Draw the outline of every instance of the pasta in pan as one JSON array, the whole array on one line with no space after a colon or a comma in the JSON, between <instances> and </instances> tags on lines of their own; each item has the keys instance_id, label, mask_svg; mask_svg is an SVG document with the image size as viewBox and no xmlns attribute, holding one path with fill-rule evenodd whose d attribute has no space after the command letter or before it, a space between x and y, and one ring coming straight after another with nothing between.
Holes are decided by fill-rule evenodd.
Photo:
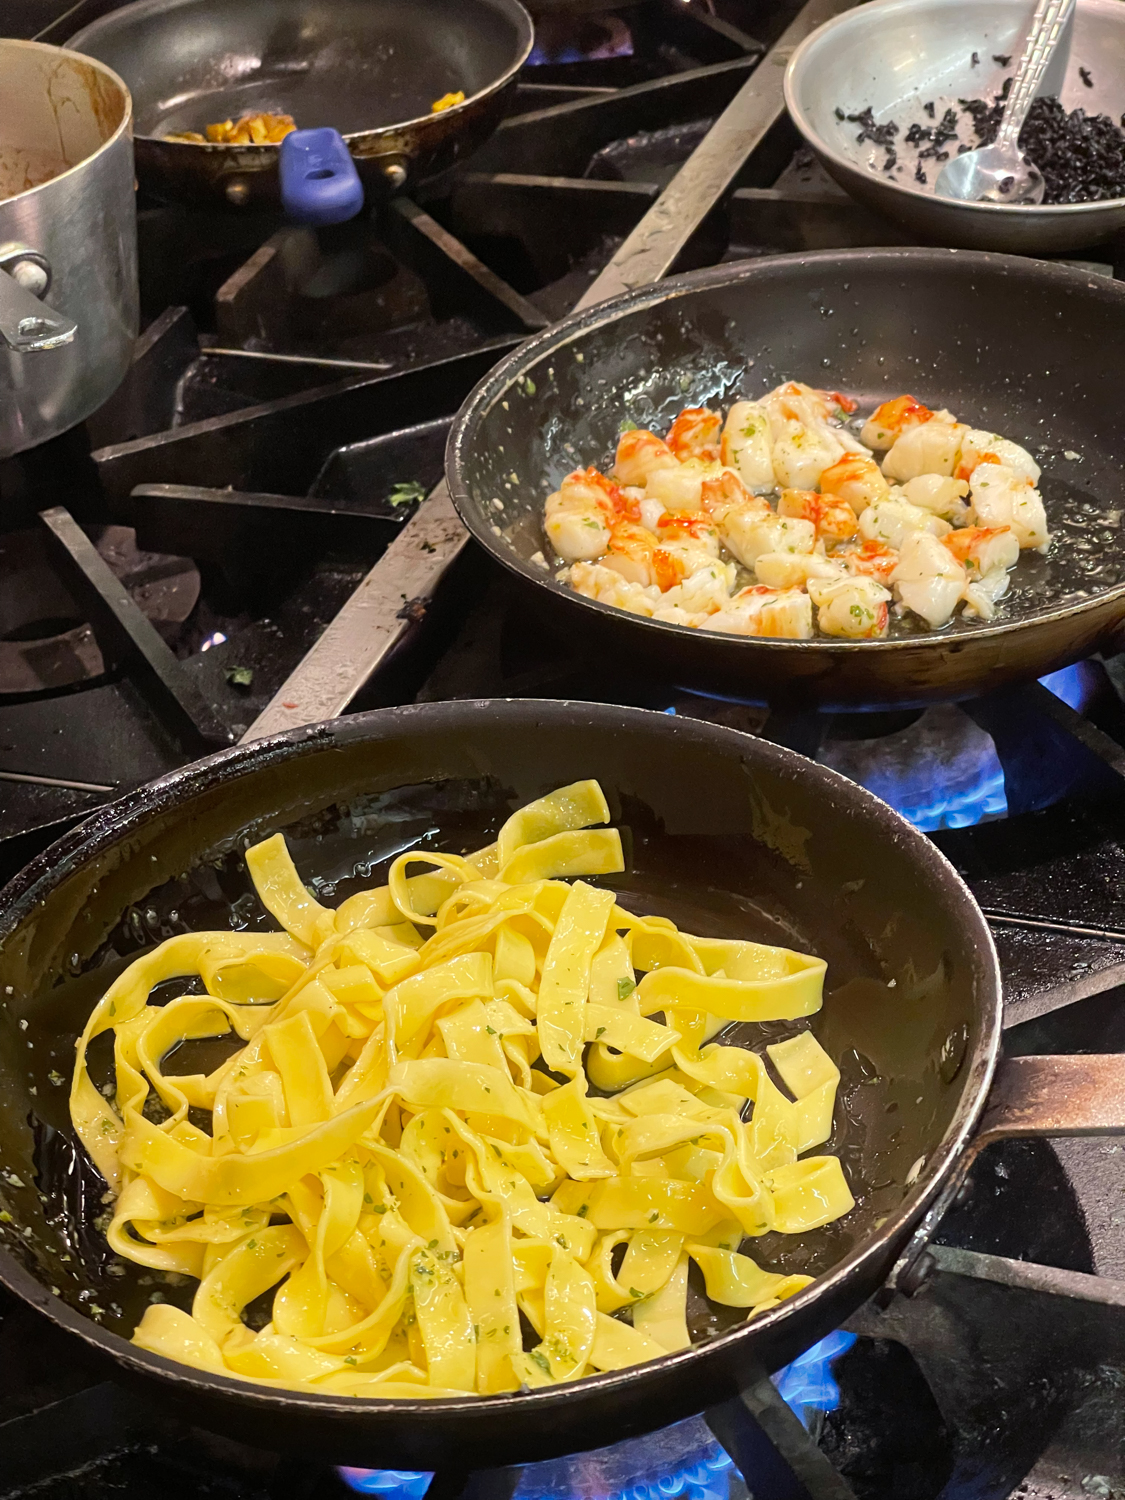
<instances>
[{"instance_id":1,"label":"pasta in pan","mask_svg":"<svg viewBox=\"0 0 1125 1500\"><path fill-rule=\"evenodd\" d=\"M635 916L587 879L623 871L622 846L599 785L589 780L562 789L514 813L491 846L467 856L413 852L394 860L387 884L326 909L303 886L280 834L247 850L247 863L259 895L283 932L205 932L175 936L134 961L108 988L79 1039L70 1106L77 1133L116 1198L107 1236L114 1252L142 1266L199 1280L190 1311L154 1300L133 1335L138 1346L204 1370L286 1388L371 1398L439 1398L534 1388L638 1363L690 1344L685 1312L690 1262L698 1265L711 1299L754 1315L800 1290L811 1278L770 1272L738 1249L746 1236L804 1233L848 1213L854 1202L836 1156L808 1154L829 1140L839 1070L806 1029L766 1049L783 1092L758 1054L708 1041L729 1022L807 1018L820 1007L825 963L783 948L689 936L664 918ZM208 1076L163 1071L180 1042L231 1034L244 1044ZM86 1070L89 1043L112 1030L117 1089L112 1107ZM153 987L191 975L207 990L155 1003ZM268 1322L252 1329L245 1309L272 1293Z\"/></svg>"}]
</instances>

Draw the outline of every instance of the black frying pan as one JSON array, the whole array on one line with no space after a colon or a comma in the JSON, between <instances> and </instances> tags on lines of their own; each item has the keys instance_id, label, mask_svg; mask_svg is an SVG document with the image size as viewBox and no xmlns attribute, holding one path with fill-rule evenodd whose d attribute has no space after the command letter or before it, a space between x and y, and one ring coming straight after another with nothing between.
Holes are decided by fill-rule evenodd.
<instances>
[{"instance_id":1,"label":"black frying pan","mask_svg":"<svg viewBox=\"0 0 1125 1500\"><path fill-rule=\"evenodd\" d=\"M518 0L138 0L81 29L66 45L108 63L132 91L136 124L136 164L140 185L160 196L197 203L226 202L239 206L276 202L278 147L205 145L168 141L166 135L261 111L290 113L301 130L330 127L342 134L370 197L437 174L477 148L501 120L507 93L533 45L533 24ZM464 91L465 103L432 115L430 105L447 92Z\"/></svg>"},{"instance_id":2,"label":"black frying pan","mask_svg":"<svg viewBox=\"0 0 1125 1500\"><path fill-rule=\"evenodd\" d=\"M1125 429L1121 416L1118 350L1125 341L1125 288L1113 279L1024 258L936 249L854 249L736 263L672 279L579 313L523 344L480 383L453 424L445 463L449 487L462 519L485 549L530 586L524 596L564 633L590 637L599 651L637 660L675 685L798 706L854 707L962 698L1052 671L1113 642L1125 618ZM864 411L904 391L977 427L993 428L1030 448L1044 469L1040 486L1056 541L1045 559L1024 552L996 621L987 626L958 620L936 634L896 622L887 641L792 641L743 638L649 621L582 597L552 579L540 559L552 555L540 526L544 498L573 467L610 464L622 419L663 431L685 404L720 405L761 394L788 377L841 390L860 400Z\"/></svg>"},{"instance_id":3,"label":"black frying pan","mask_svg":"<svg viewBox=\"0 0 1125 1500\"><path fill-rule=\"evenodd\" d=\"M913 1255L987 1133L971 1138L997 1061L1001 1005L997 962L985 920L952 868L928 840L861 787L788 751L724 728L631 709L562 702L503 701L433 705L354 716L219 753L110 804L36 860L0 896L0 1205L0 1281L194 1421L272 1448L293 1448L344 1463L424 1469L495 1467L595 1447L659 1427L731 1397L752 1378L779 1367L836 1327L879 1286L916 1227ZM334 901L377 879L386 862L410 843L461 851L489 839L508 812L548 789L588 775L600 779L630 852L628 872L610 882L638 909L666 914L692 931L780 942L818 953L828 961L827 1002L812 1027L844 1072L831 1150L839 1152L859 1205L845 1220L792 1241L769 1235L748 1247L767 1265L817 1275L815 1285L747 1325L693 1293L690 1314L698 1346L633 1369L530 1393L442 1402L368 1402L273 1391L187 1369L125 1342L153 1289L133 1269L116 1276L98 1225L104 1186L75 1143L66 1105L74 1038L106 984L137 951L184 927L273 926L253 895L241 862L245 841L284 827L303 878L337 881ZM1122 1058L1020 1059L993 1090L990 1132L1055 1133L1122 1124ZM793 1026L744 1026L726 1039L759 1046ZM1031 1064L1039 1093L1017 1076Z\"/></svg>"}]
</instances>

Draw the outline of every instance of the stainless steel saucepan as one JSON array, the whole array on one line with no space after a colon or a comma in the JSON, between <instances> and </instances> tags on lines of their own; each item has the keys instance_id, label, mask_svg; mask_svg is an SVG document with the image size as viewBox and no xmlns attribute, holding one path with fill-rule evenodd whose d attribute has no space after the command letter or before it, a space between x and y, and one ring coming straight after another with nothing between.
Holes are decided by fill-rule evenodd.
<instances>
[{"instance_id":1,"label":"stainless steel saucepan","mask_svg":"<svg viewBox=\"0 0 1125 1500\"><path fill-rule=\"evenodd\" d=\"M10 456L59 434L84 419L110 396L128 369L139 318L134 197L131 96L120 78L103 64L56 47L28 41L0 40L0 458Z\"/></svg>"}]
</instances>

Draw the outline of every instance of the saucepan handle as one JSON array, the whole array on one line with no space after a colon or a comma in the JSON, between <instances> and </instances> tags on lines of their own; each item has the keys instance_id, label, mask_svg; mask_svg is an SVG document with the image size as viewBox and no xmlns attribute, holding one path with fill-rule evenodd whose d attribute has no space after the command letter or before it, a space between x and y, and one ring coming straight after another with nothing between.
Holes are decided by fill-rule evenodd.
<instances>
[{"instance_id":1,"label":"saucepan handle","mask_svg":"<svg viewBox=\"0 0 1125 1500\"><path fill-rule=\"evenodd\" d=\"M926 1281L934 1263L926 1247L942 1219L957 1200L974 1159L985 1147L999 1140L1018 1138L1125 1134L1125 1054L1029 1055L1000 1059L978 1131L966 1147L942 1191L923 1218L891 1272L878 1299L885 1304L895 1290L910 1295Z\"/></svg>"},{"instance_id":2,"label":"saucepan handle","mask_svg":"<svg viewBox=\"0 0 1125 1500\"><path fill-rule=\"evenodd\" d=\"M279 165L281 200L287 216L295 222L315 226L323 226L343 222L356 216L363 206L364 192L355 163L343 138L336 130L326 127L292 131L281 140Z\"/></svg>"},{"instance_id":3,"label":"saucepan handle","mask_svg":"<svg viewBox=\"0 0 1125 1500\"><path fill-rule=\"evenodd\" d=\"M0 268L0 340L13 352L23 354L45 351L70 343L77 333L77 326L72 319L39 301L37 296L6 270Z\"/></svg>"}]
</instances>

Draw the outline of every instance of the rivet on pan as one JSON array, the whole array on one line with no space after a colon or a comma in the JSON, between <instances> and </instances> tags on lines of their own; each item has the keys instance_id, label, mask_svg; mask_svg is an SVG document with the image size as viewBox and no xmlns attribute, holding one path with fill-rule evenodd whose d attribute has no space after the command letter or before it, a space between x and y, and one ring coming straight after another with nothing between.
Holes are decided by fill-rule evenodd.
<instances>
[{"instance_id":1,"label":"rivet on pan","mask_svg":"<svg viewBox=\"0 0 1125 1500\"><path fill-rule=\"evenodd\" d=\"M407 177L407 170L400 162L390 162L383 166L382 170L387 183L394 189L400 188L405 184Z\"/></svg>"},{"instance_id":2,"label":"rivet on pan","mask_svg":"<svg viewBox=\"0 0 1125 1500\"><path fill-rule=\"evenodd\" d=\"M937 1267L936 1261L930 1250L923 1250L910 1265L901 1272L897 1279L897 1290L909 1297L916 1295L928 1281Z\"/></svg>"},{"instance_id":3,"label":"rivet on pan","mask_svg":"<svg viewBox=\"0 0 1125 1500\"><path fill-rule=\"evenodd\" d=\"M224 193L229 203L237 207L241 207L248 201L250 194L249 184L243 178L233 178L224 186Z\"/></svg>"}]
</instances>

